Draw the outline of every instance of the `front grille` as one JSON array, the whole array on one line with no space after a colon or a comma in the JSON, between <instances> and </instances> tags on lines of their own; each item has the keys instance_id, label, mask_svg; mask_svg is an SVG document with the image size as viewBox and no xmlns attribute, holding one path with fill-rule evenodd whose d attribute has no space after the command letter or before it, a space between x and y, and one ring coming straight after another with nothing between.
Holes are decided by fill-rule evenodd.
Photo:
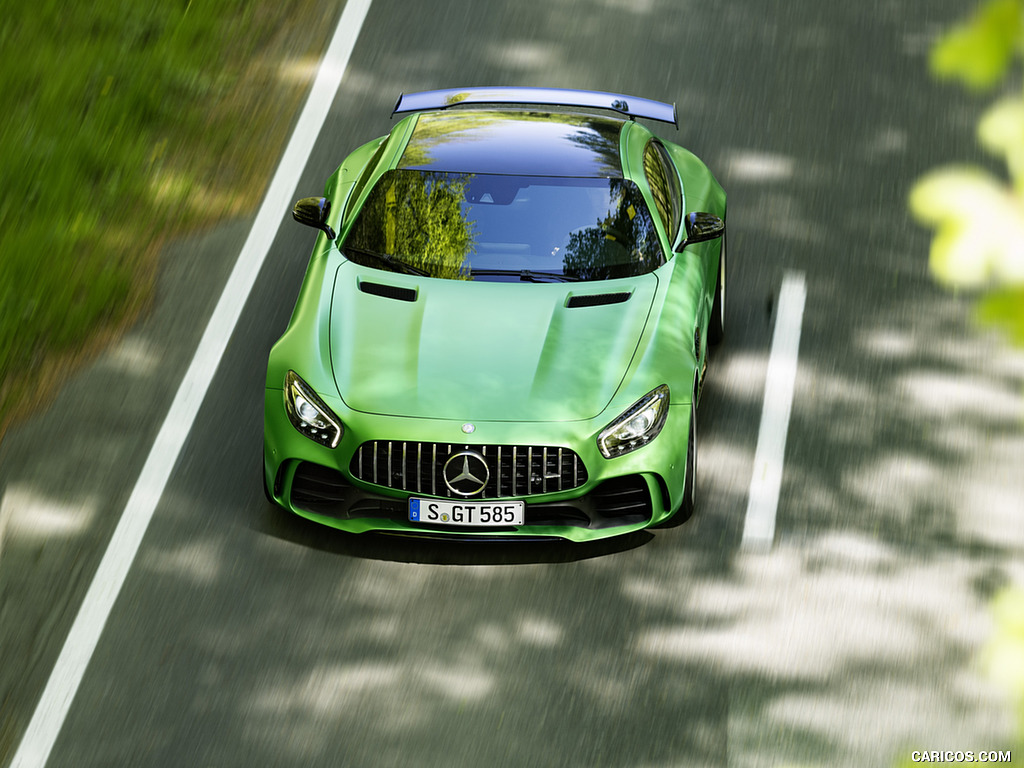
<instances>
[{"instance_id":1,"label":"front grille","mask_svg":"<svg viewBox=\"0 0 1024 768\"><path fill-rule=\"evenodd\" d=\"M523 531L532 526L567 526L598 529L649 521L654 510L646 479L637 474L606 480L586 495L558 501L527 501ZM301 461L295 469L290 491L290 500L295 509L344 520L368 518L390 520L412 529L430 527L408 521L408 499L391 497L354 487L338 470ZM496 459L498 446L438 445L438 453L448 457L453 452L469 449ZM516 461L521 455L542 457L532 463L536 475L544 456L544 447L515 446ZM501 480L503 492L509 482L509 465L504 458L512 453L512 446L500 446L504 469ZM377 441L378 473L386 459L381 453L389 448L386 441ZM558 457L558 448L547 448L549 469L554 469L554 457ZM480 529L445 527L445 531L456 533L474 532ZM562 448L561 463L568 466L572 452ZM365 443L363 461L368 462L374 443ZM581 472L578 485L585 483L585 473L577 457L575 461ZM534 476L530 485L543 488L543 480ZM497 482L487 485L486 493L497 493ZM519 482L525 483L526 462L520 462L522 473ZM390 470L401 486L394 460ZM390 447L393 452L404 444L394 441ZM434 495L452 496L442 482L443 492ZM555 479L548 477L549 490ZM430 447L431 458L434 444L421 444ZM563 491L570 488L563 481ZM408 487L407 491L416 492L414 487Z\"/></svg>"},{"instance_id":2,"label":"front grille","mask_svg":"<svg viewBox=\"0 0 1024 768\"><path fill-rule=\"evenodd\" d=\"M588 480L585 466L574 451L566 448L542 446L479 445L394 441L370 441L360 446L350 464L350 472L359 480L388 488L436 496L455 498L460 497L446 485L443 475L444 465L452 455L467 450L481 454L488 466L489 478L482 492L474 494L474 498L508 498L570 490L582 486Z\"/></svg>"}]
</instances>

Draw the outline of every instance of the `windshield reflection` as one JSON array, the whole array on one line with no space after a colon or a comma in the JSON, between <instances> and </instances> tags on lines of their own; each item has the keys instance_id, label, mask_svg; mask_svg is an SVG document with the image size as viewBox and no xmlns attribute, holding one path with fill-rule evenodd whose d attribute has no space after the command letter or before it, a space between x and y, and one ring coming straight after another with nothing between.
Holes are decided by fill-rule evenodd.
<instances>
[{"instance_id":1,"label":"windshield reflection","mask_svg":"<svg viewBox=\"0 0 1024 768\"><path fill-rule=\"evenodd\" d=\"M346 252L350 259L361 265L400 271L399 267L374 254L394 258L416 270L434 277L450 279L469 279L469 257L474 251L476 237L475 222L468 216L467 191L472 175L423 172L391 171L383 176L371 193L359 214L346 241Z\"/></svg>"},{"instance_id":2,"label":"windshield reflection","mask_svg":"<svg viewBox=\"0 0 1024 768\"><path fill-rule=\"evenodd\" d=\"M598 280L633 276L652 271L664 262L652 219L638 188L629 180L600 178L561 178L480 174L460 174L395 169L385 174L370 194L343 247L352 261L375 268L401 270L399 263L434 277L450 279L521 280L530 273L544 273L576 280ZM388 255L395 263L366 252Z\"/></svg>"}]
</instances>

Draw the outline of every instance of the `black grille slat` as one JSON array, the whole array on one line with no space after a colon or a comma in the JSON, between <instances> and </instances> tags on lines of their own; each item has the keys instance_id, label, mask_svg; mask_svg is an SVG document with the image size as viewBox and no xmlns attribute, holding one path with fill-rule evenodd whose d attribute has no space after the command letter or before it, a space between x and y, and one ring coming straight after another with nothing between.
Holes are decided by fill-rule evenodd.
<instances>
[{"instance_id":1,"label":"black grille slat","mask_svg":"<svg viewBox=\"0 0 1024 768\"><path fill-rule=\"evenodd\" d=\"M612 518L621 518L633 515L649 516L651 511L651 503L649 491L642 477L635 475L613 479L602 484L595 490L592 496L595 508L602 516Z\"/></svg>"},{"instance_id":2,"label":"black grille slat","mask_svg":"<svg viewBox=\"0 0 1024 768\"><path fill-rule=\"evenodd\" d=\"M305 502L334 501L341 495L338 488L327 486L318 486L307 481L307 482L293 491L293 499L296 501Z\"/></svg>"},{"instance_id":3,"label":"black grille slat","mask_svg":"<svg viewBox=\"0 0 1024 768\"><path fill-rule=\"evenodd\" d=\"M496 496L501 497L503 471L502 460L502 448L499 444L496 451L497 455L497 481Z\"/></svg>"},{"instance_id":4,"label":"black grille slat","mask_svg":"<svg viewBox=\"0 0 1024 768\"><path fill-rule=\"evenodd\" d=\"M297 467L292 483L291 498L293 503L306 507L316 508L316 505L333 504L343 500L351 488L343 476L335 470L308 462L303 462Z\"/></svg>"},{"instance_id":5,"label":"black grille slat","mask_svg":"<svg viewBox=\"0 0 1024 768\"><path fill-rule=\"evenodd\" d=\"M417 493L422 493L422 473L421 469L422 465L422 443L417 443L417 469L416 473L417 489Z\"/></svg>"},{"instance_id":6,"label":"black grille slat","mask_svg":"<svg viewBox=\"0 0 1024 768\"><path fill-rule=\"evenodd\" d=\"M451 498L458 497L444 484L443 469L450 456L462 450L472 450L483 456L487 463L490 474L485 490L474 498L506 498L527 496L574 489L587 483L587 473L577 454L568 448L553 446L461 445L396 441L371 441L358 448L350 465L350 472L359 480L384 487Z\"/></svg>"}]
</instances>

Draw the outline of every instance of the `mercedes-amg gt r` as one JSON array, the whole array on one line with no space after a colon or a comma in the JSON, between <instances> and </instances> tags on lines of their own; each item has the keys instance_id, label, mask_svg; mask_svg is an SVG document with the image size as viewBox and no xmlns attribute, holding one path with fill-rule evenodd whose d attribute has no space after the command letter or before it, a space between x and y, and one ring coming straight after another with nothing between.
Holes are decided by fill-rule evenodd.
<instances>
[{"instance_id":1,"label":"mercedes-amg gt r","mask_svg":"<svg viewBox=\"0 0 1024 768\"><path fill-rule=\"evenodd\" d=\"M264 486L269 499L299 515L350 532L380 531L422 536L596 539L688 517L694 508L698 405L709 347L724 335L726 194L705 165L687 150L657 136L637 119L676 123L675 105L615 94L557 89L489 88L424 92L401 96L394 112L404 116L387 135L354 150L328 180L323 196L299 200L292 215L319 232L290 324L270 353L265 390Z\"/></svg>"}]
</instances>

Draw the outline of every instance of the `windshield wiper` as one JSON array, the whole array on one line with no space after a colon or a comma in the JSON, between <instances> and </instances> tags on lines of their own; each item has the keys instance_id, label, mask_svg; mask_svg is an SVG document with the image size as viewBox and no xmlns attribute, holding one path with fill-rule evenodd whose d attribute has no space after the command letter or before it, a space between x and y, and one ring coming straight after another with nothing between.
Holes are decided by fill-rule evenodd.
<instances>
[{"instance_id":1,"label":"windshield wiper","mask_svg":"<svg viewBox=\"0 0 1024 768\"><path fill-rule=\"evenodd\" d=\"M370 257L382 263L395 268L403 272L420 276L429 277L431 276L428 272L389 255L371 250L349 245L342 246L342 251L350 251Z\"/></svg>"},{"instance_id":2,"label":"windshield wiper","mask_svg":"<svg viewBox=\"0 0 1024 768\"><path fill-rule=\"evenodd\" d=\"M566 282L574 282L581 279L574 276L556 272L523 270L489 269L472 269L469 275L496 276L517 276L522 282L545 282L549 281Z\"/></svg>"}]
</instances>

